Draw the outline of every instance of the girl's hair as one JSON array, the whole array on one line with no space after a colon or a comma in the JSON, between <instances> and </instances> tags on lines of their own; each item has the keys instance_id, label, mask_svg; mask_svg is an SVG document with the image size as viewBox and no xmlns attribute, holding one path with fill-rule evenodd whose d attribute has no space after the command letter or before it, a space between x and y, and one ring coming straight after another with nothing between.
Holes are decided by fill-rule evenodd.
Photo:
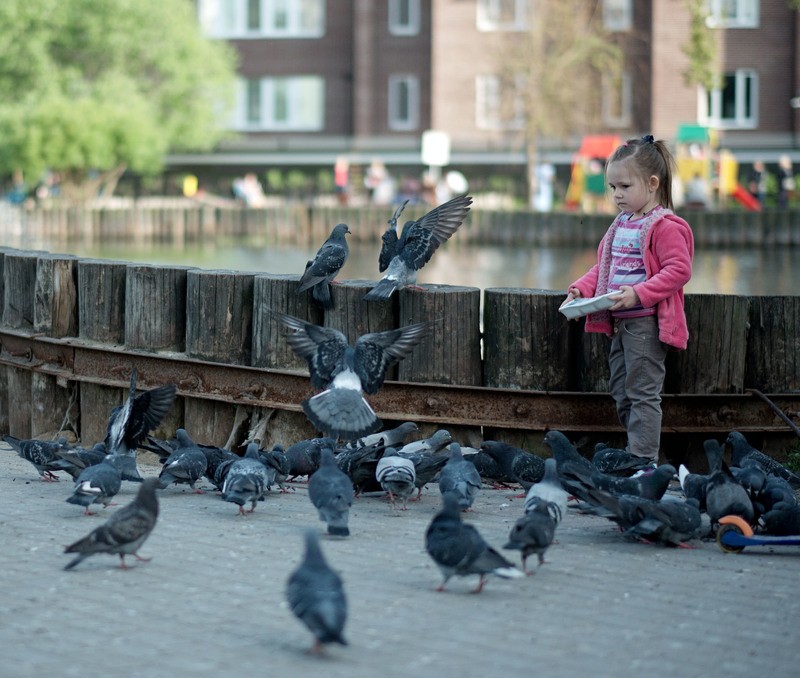
<instances>
[{"instance_id":1,"label":"girl's hair","mask_svg":"<svg viewBox=\"0 0 800 678\"><path fill-rule=\"evenodd\" d=\"M652 135L646 135L639 139L630 139L616 149L608 159L608 163L623 161L628 161L644 182L654 175L659 179L658 198L661 205L669 209L673 209L672 194L672 178L675 161L663 140L655 140Z\"/></svg>"}]
</instances>

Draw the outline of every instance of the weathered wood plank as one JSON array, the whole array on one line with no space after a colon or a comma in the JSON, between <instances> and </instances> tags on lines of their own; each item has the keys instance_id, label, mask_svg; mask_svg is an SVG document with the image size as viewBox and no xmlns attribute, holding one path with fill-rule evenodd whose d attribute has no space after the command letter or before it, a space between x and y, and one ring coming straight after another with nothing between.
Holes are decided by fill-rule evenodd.
<instances>
[{"instance_id":1,"label":"weathered wood plank","mask_svg":"<svg viewBox=\"0 0 800 678\"><path fill-rule=\"evenodd\" d=\"M185 350L186 319L187 272L194 269L187 267L176 267L141 264L131 264L127 266L125 302L125 345L130 348L152 351L170 351L181 352Z\"/></svg>"},{"instance_id":2,"label":"weathered wood plank","mask_svg":"<svg viewBox=\"0 0 800 678\"><path fill-rule=\"evenodd\" d=\"M45 254L38 257L37 262L36 285L34 303L34 331L43 333L53 337L78 336L77 268L78 260L75 256Z\"/></svg>"},{"instance_id":3,"label":"weathered wood plank","mask_svg":"<svg viewBox=\"0 0 800 678\"><path fill-rule=\"evenodd\" d=\"M758 296L749 298L749 327L747 339L745 386L769 393L796 392L800 387L800 296Z\"/></svg>"},{"instance_id":4,"label":"weathered wood plank","mask_svg":"<svg viewBox=\"0 0 800 678\"><path fill-rule=\"evenodd\" d=\"M32 372L24 369L8 366L7 371L7 380L9 396L8 425L10 434L23 439L32 437L31 420L32 401L31 396Z\"/></svg>"},{"instance_id":5,"label":"weathered wood plank","mask_svg":"<svg viewBox=\"0 0 800 678\"><path fill-rule=\"evenodd\" d=\"M79 334L80 338L110 344L123 344L125 337L125 294L127 263L116 261L84 259L78 263L78 300Z\"/></svg>"},{"instance_id":6,"label":"weathered wood plank","mask_svg":"<svg viewBox=\"0 0 800 678\"><path fill-rule=\"evenodd\" d=\"M27 251L6 252L4 259L4 291L3 324L16 329L32 329L34 322L34 294L36 282L36 273L37 259L41 252Z\"/></svg>"}]
</instances>

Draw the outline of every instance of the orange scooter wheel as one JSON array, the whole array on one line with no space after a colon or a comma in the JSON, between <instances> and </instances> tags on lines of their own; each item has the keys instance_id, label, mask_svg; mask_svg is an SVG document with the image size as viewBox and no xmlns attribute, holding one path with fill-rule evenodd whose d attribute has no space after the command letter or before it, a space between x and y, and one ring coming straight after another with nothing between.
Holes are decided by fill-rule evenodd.
<instances>
[{"instance_id":1,"label":"orange scooter wheel","mask_svg":"<svg viewBox=\"0 0 800 678\"><path fill-rule=\"evenodd\" d=\"M731 553L740 553L745 547L741 545L734 545L725 543L724 536L727 533L733 532L746 537L750 537L754 534L751 527L741 516L729 515L719 519L720 526L716 534L716 540L721 550Z\"/></svg>"}]
</instances>

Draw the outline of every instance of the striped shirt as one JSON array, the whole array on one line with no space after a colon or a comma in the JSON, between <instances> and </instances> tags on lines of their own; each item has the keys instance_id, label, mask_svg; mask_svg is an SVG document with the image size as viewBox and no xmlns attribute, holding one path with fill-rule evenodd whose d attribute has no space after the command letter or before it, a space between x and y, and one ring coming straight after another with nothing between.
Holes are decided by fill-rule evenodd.
<instances>
[{"instance_id":1,"label":"striped shirt","mask_svg":"<svg viewBox=\"0 0 800 678\"><path fill-rule=\"evenodd\" d=\"M611 247L611 268L609 276L608 291L619 290L622 285L633 286L646 280L647 276L640 244L640 233L643 219L636 219L620 224L616 231ZM640 317L655 314L656 308L652 307L646 308L638 305L632 308L612 313L613 317L620 318Z\"/></svg>"}]
</instances>

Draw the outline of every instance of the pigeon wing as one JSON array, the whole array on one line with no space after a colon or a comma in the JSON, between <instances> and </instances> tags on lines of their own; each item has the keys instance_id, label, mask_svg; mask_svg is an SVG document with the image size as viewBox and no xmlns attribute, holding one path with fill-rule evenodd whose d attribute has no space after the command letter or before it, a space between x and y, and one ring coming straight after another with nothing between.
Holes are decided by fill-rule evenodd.
<instances>
[{"instance_id":1,"label":"pigeon wing","mask_svg":"<svg viewBox=\"0 0 800 678\"><path fill-rule=\"evenodd\" d=\"M388 223L389 227L382 236L382 244L381 251L379 255L379 272L384 272L388 267L390 262L398 253L400 249L397 228L397 220L407 204L409 200L405 200L395 211Z\"/></svg>"},{"instance_id":2,"label":"pigeon wing","mask_svg":"<svg viewBox=\"0 0 800 678\"><path fill-rule=\"evenodd\" d=\"M277 313L282 323L294 331L286 336L287 341L296 354L307 361L313 385L318 388L325 388L329 385L338 369L348 345L346 338L341 332L332 328L322 327L282 313Z\"/></svg>"},{"instance_id":3,"label":"pigeon wing","mask_svg":"<svg viewBox=\"0 0 800 678\"><path fill-rule=\"evenodd\" d=\"M413 270L418 270L428 262L438 247L452 236L462 223L468 212L472 199L467 196L459 196L429 211L419 221L407 223L403 231L403 237L404 241L400 255L407 266Z\"/></svg>"},{"instance_id":4,"label":"pigeon wing","mask_svg":"<svg viewBox=\"0 0 800 678\"><path fill-rule=\"evenodd\" d=\"M355 352L355 370L361 382L363 390L369 394L375 394L383 384L386 372L390 367L409 355L414 347L419 343L429 330L429 323L424 322L407 326L403 328L377 333L363 334L356 343Z\"/></svg>"}]
</instances>

